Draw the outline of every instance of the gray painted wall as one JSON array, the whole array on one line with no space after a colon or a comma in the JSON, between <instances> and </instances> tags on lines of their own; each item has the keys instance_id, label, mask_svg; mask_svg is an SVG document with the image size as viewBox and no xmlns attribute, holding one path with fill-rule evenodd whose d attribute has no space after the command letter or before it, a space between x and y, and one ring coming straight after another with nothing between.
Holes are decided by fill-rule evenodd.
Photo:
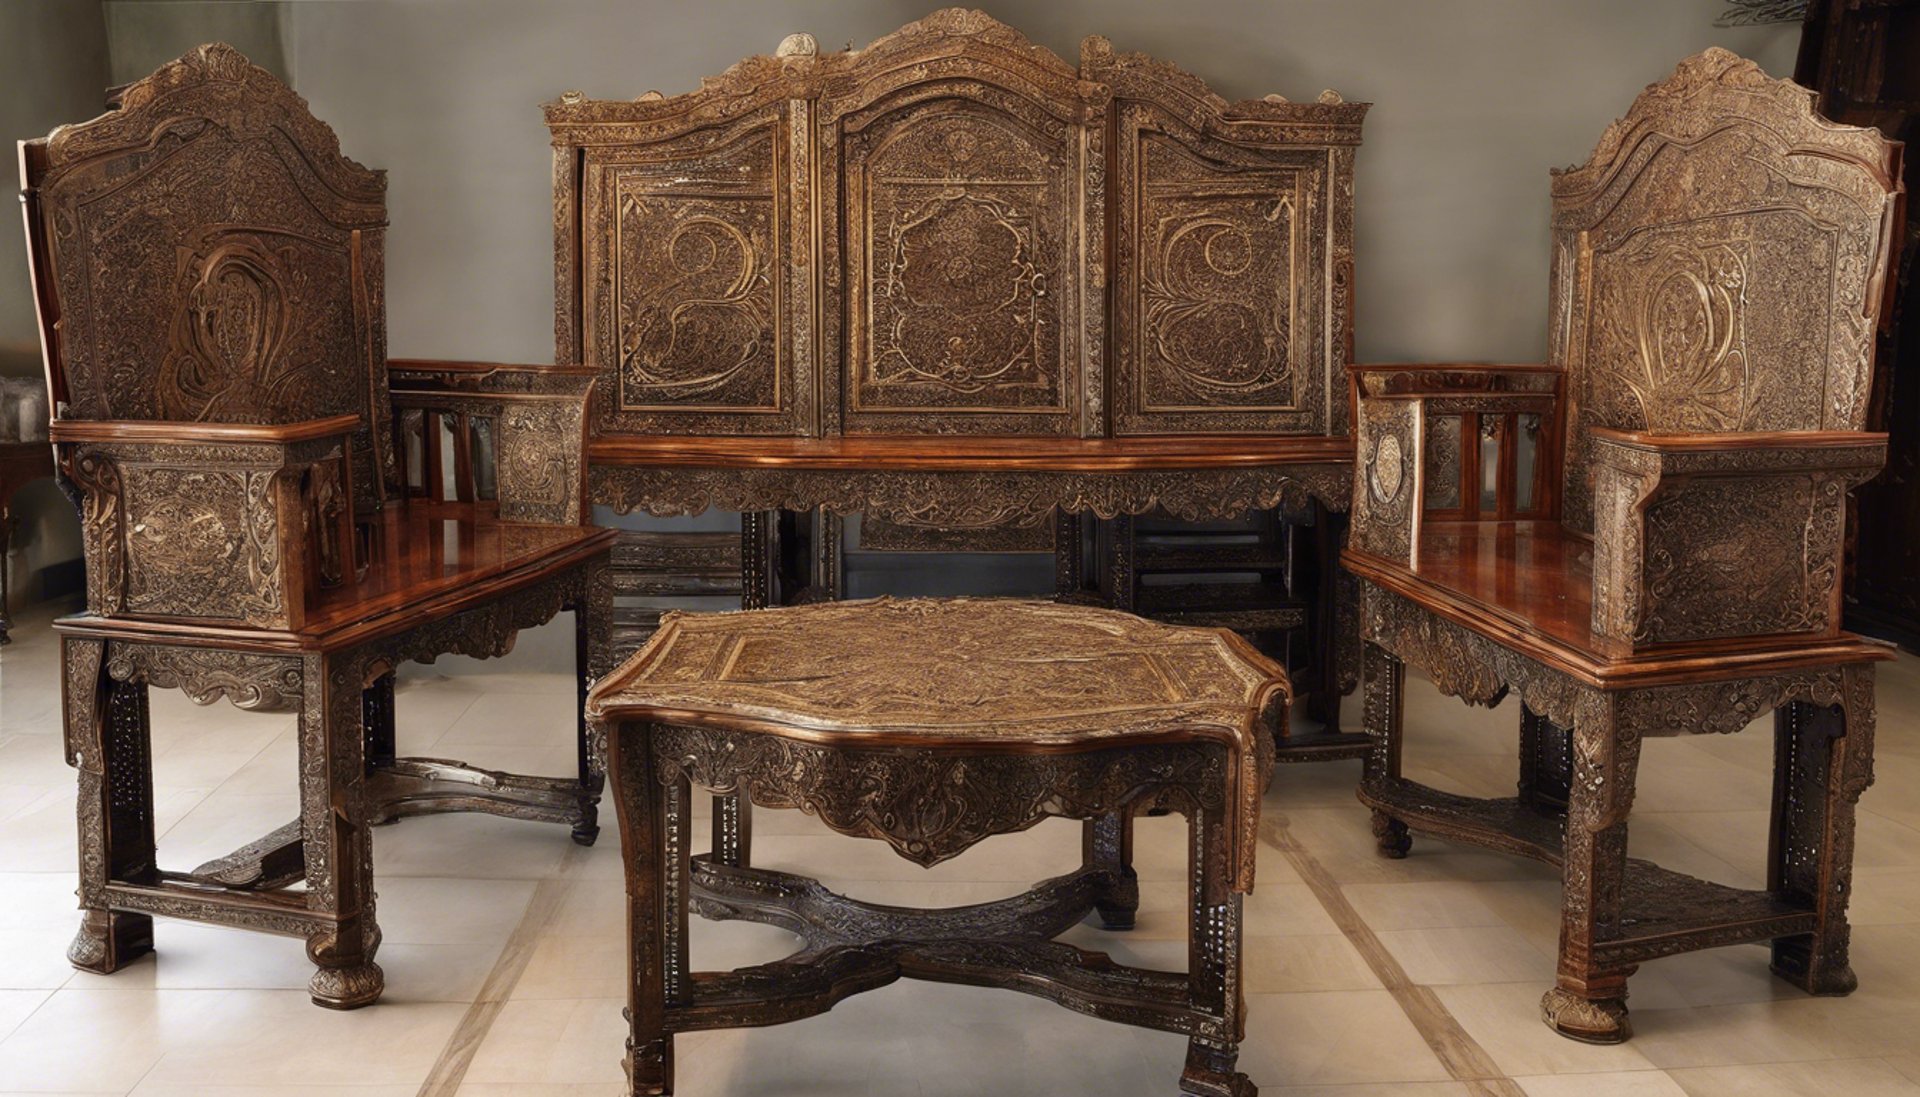
<instances>
[{"instance_id":1,"label":"gray painted wall","mask_svg":"<svg viewBox=\"0 0 1920 1097\"><path fill-rule=\"evenodd\" d=\"M1271 93L1309 99L1326 87L1375 103L1357 166L1357 352L1360 360L1532 360L1545 353L1548 167L1582 161L1606 124L1682 57L1714 43L1745 54L1776 75L1791 72L1798 27L1713 28L1719 0L1036 0L983 3L986 10L1072 61L1085 34L1106 34L1120 49L1150 52L1194 71L1230 99ZM769 52L787 32L809 30L826 47L864 44L933 8L923 0L698 0L359 0L336 3L214 3L131 0L53 5L0 0L0 49L39 55L38 69L0 63L1 101L50 79L84 88L100 81L99 49L21 47L49 22L66 24L55 39L97 38L104 7L114 81L126 80L202 41L223 36L292 83L340 134L348 155L390 172L389 349L395 356L551 360L550 157L538 104L572 88L606 98L688 90L747 54ZM855 590L1044 589L1044 560L934 557L852 576ZM16 260L5 261L5 339L32 338L12 289L24 282ZM4 115L18 135L92 114L91 102L42 116ZM706 515L695 523L710 529L730 519Z\"/></svg>"},{"instance_id":2,"label":"gray painted wall","mask_svg":"<svg viewBox=\"0 0 1920 1097\"><path fill-rule=\"evenodd\" d=\"M0 137L4 137L10 178L15 175L14 142L24 137L44 135L57 124L90 118L102 110L104 89L109 83L109 51L101 7L97 0L0 0ZM38 594L37 574L46 566L80 556L77 521L69 504L49 480L23 488L12 503L18 526L0 563L13 577L12 601L16 607ZM39 376L42 369L38 330L26 264L23 224L11 204L0 220L0 375Z\"/></svg>"}]
</instances>

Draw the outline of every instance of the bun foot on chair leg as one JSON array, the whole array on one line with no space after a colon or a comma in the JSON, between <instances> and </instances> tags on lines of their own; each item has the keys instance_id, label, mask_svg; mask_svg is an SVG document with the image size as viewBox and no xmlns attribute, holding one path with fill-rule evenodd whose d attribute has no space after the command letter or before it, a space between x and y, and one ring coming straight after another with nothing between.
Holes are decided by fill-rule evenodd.
<instances>
[{"instance_id":1,"label":"bun foot on chair leg","mask_svg":"<svg viewBox=\"0 0 1920 1097\"><path fill-rule=\"evenodd\" d=\"M1616 1044L1626 1041L1632 1033L1624 998L1588 999L1558 986L1545 993L1541 1002L1541 1019L1554 1031L1570 1039L1593 1044Z\"/></svg>"},{"instance_id":2,"label":"bun foot on chair leg","mask_svg":"<svg viewBox=\"0 0 1920 1097\"><path fill-rule=\"evenodd\" d=\"M1372 815L1372 826L1379 854L1387 859L1404 859L1411 849L1411 838L1407 825L1400 820L1375 809Z\"/></svg>"}]
</instances>

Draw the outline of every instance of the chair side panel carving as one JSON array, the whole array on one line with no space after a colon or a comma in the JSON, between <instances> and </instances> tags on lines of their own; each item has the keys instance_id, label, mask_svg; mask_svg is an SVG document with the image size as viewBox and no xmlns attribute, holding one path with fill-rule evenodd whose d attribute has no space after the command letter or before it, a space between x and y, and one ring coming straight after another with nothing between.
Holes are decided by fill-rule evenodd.
<instances>
[{"instance_id":1,"label":"chair side panel carving","mask_svg":"<svg viewBox=\"0 0 1920 1097\"><path fill-rule=\"evenodd\" d=\"M1373 398L1360 401L1357 447L1357 472L1353 488L1351 543L1355 549L1412 566L1416 561L1423 508L1423 462L1425 414L1422 400L1399 398Z\"/></svg>"},{"instance_id":2,"label":"chair side panel carving","mask_svg":"<svg viewBox=\"0 0 1920 1097\"><path fill-rule=\"evenodd\" d=\"M1754 65L1718 49L1684 62L1673 78L1650 88L1605 135L1590 162L1554 177L1555 290L1568 298L1556 313L1553 352L1573 377L1565 482L1566 520L1578 530L1594 530L1589 429L1596 426L1659 432L1861 429L1896 188L1889 183L1887 148L1877 135L1828 123L1811 112L1809 91L1765 77ZM1808 277L1809 264L1832 277Z\"/></svg>"}]
</instances>

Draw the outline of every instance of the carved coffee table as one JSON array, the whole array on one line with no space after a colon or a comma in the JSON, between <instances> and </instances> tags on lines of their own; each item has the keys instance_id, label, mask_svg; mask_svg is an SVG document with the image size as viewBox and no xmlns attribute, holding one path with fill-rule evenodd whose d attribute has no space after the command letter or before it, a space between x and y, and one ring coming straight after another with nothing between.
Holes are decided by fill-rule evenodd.
<instances>
[{"instance_id":1,"label":"carved coffee table","mask_svg":"<svg viewBox=\"0 0 1920 1097\"><path fill-rule=\"evenodd\" d=\"M609 774L626 852L631 959L629 1072L633 1094L671 1094L675 1032L781 1023L824 1012L843 999L905 977L1022 990L1093 1016L1188 1035L1182 1093L1246 1097L1257 1090L1234 1066L1245 1026L1240 957L1242 895L1252 887L1259 804L1272 769L1272 738L1262 724L1282 728L1289 694L1284 671L1229 631L1172 627L1104 609L1012 600L879 600L727 614L670 615L644 649L591 692L588 715L609 733ZM932 911L873 905L834 894L810 878L748 866L751 805L805 810L843 834L884 840L906 859L930 867L993 835L1021 831L1052 815L1085 820L1084 866L1008 900ZM1130 928L1139 897L1131 859L1131 817L1154 807L1182 812L1191 822L1189 972L1131 969L1053 938L1096 909L1108 929ZM688 909L713 919L742 918L788 928L804 942L785 960L722 973L688 971ZM716 793L712 853L689 857L690 787Z\"/></svg>"}]
</instances>

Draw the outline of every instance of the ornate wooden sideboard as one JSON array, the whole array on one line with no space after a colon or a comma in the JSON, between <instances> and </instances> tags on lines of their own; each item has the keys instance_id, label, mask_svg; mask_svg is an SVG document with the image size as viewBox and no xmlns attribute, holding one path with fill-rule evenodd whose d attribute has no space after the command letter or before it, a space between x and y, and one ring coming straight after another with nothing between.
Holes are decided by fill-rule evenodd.
<instances>
[{"instance_id":1,"label":"ornate wooden sideboard","mask_svg":"<svg viewBox=\"0 0 1920 1097\"><path fill-rule=\"evenodd\" d=\"M942 10L860 50L821 53L809 35L789 36L775 55L749 58L688 94L605 102L570 93L545 108L554 148L556 362L597 372L588 460L592 502L667 516L717 507L745 513L746 605L773 603L775 511L812 513L806 597L839 594L837 517L857 512L900 526L949 531L1056 525L1061 586L1083 590L1082 516L1233 516L1283 505L1343 512L1351 493L1350 403L1344 374L1352 334L1352 164L1367 104L1269 98L1229 104L1177 67L1088 38L1074 67L980 12Z\"/></svg>"},{"instance_id":2,"label":"ornate wooden sideboard","mask_svg":"<svg viewBox=\"0 0 1920 1097\"><path fill-rule=\"evenodd\" d=\"M1839 630L1847 492L1882 467L1887 436L1864 431L1877 317L1885 302L1890 234L1900 215L1899 149L1871 129L1837 125L1812 112L1810 92L1712 48L1648 89L1603 136L1588 163L1555 174L1549 365L1357 368L1359 452L1348 566L1363 579L1364 721L1377 742L1361 786L1384 855L1406 856L1409 828L1538 858L1562 866L1564 899L1557 986L1543 998L1544 1020L1563 1035L1599 1043L1627 1038L1626 981L1640 963L1691 949L1770 940L1775 973L1813 994L1850 992L1847 919L1855 803L1872 777L1873 664L1892 653ZM1767 888L1749 891L1627 858L1627 828L1643 738L1736 731L1774 713L1776 773ZM1443 691L1482 705L1520 697L1518 796L1478 800L1415 784L1400 773L1404 664L1420 666Z\"/></svg>"}]
</instances>

